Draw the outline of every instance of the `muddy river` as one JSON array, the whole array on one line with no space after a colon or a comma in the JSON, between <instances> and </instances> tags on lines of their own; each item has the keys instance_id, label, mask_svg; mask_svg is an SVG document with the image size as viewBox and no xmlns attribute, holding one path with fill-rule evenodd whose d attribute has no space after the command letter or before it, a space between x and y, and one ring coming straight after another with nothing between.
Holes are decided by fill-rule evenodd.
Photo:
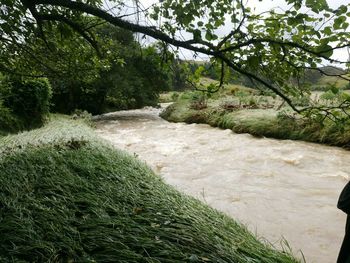
<instances>
[{"instance_id":1,"label":"muddy river","mask_svg":"<svg viewBox=\"0 0 350 263\"><path fill-rule=\"evenodd\" d=\"M324 263L335 263L344 232L345 215L336 208L337 199L341 190L350 178L350 152L337 148L302 142L261 138L256 138L246 134L236 134L229 130L223 130L200 124L169 123L158 116L160 110L152 108L138 110L126 111L106 114L96 120L97 131L102 137L110 141L117 147L136 155L147 163L168 183L185 193L193 196L240 221L260 237L266 239L277 247L286 246L286 240L296 256L300 258L305 257L307 262Z\"/></svg>"}]
</instances>

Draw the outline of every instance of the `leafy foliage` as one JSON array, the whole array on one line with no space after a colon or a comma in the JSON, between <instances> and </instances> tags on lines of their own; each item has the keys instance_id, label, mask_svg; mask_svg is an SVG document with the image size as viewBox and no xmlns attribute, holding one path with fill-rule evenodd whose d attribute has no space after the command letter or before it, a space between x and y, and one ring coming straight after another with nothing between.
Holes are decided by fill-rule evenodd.
<instances>
[{"instance_id":1,"label":"leafy foliage","mask_svg":"<svg viewBox=\"0 0 350 263\"><path fill-rule=\"evenodd\" d=\"M3 100L3 113L9 121L10 112L17 118L21 120L23 127L27 129L39 126L43 124L49 112L50 101L51 97L51 87L47 79L33 79L11 78L4 78L0 84L0 95ZM12 128L16 129L16 125ZM6 107L9 110L5 110Z\"/></svg>"},{"instance_id":2,"label":"leafy foliage","mask_svg":"<svg viewBox=\"0 0 350 263\"><path fill-rule=\"evenodd\" d=\"M349 5L342 5L335 9L330 8L326 1L285 1L290 5L285 12L275 9L260 14L245 6L242 1L209 1L201 2L168 0L162 3L163 8L155 9L154 18L165 17L162 29L170 34L174 35L181 30L193 34L193 42L202 48L198 51L212 56L219 61L223 61L235 72L250 79L251 85L264 86L276 93L289 103L295 110L299 112L300 107L294 107L292 97L298 97L301 92L304 97L309 97L309 84L302 81L306 71L313 69L317 71L323 61L334 62L331 56L334 50L344 47L349 46L349 38L348 23L346 17L350 15L348 11ZM232 27L232 31L224 35L218 33L224 32L226 27ZM331 73L331 76L340 76L340 73ZM329 73L320 71L327 76Z\"/></svg>"},{"instance_id":3,"label":"leafy foliage","mask_svg":"<svg viewBox=\"0 0 350 263\"><path fill-rule=\"evenodd\" d=\"M52 108L55 112L70 113L77 109L87 110L95 115L106 110L136 108L157 103L158 94L160 90L168 90L174 84L181 85L181 69L175 74L170 68L174 63L173 57L167 51L167 59L162 58L159 46L143 48L135 41L132 33L123 29L113 27L90 18L82 17L89 24L98 24L92 28L98 43L98 53L90 47L89 43L82 43L77 38L77 33L68 28L67 32L61 32L66 28L59 23L50 25L50 30L45 31L46 39L38 38L35 35L28 39L26 43L22 43L23 47L32 49L32 53L28 54L21 50L21 56L15 56L13 60L13 67L8 65L7 69L11 69L7 74L16 75L19 70L28 75L43 75L49 78L53 91Z\"/></svg>"},{"instance_id":4,"label":"leafy foliage","mask_svg":"<svg viewBox=\"0 0 350 263\"><path fill-rule=\"evenodd\" d=\"M2 100L0 100L0 135L6 135L7 133L16 132L22 129L23 129L23 125L20 120L13 115L10 109L4 106Z\"/></svg>"},{"instance_id":5,"label":"leafy foliage","mask_svg":"<svg viewBox=\"0 0 350 263\"><path fill-rule=\"evenodd\" d=\"M161 58L160 53L156 46L151 46L141 50L141 46L137 51L128 49L128 53L125 56L125 65L115 67L111 73L114 79L114 83L107 94L107 107L118 109L139 108L145 105L150 105L155 106L157 103L159 92L163 90L169 90L172 84L171 73L169 66L166 61L163 62Z\"/></svg>"},{"instance_id":6,"label":"leafy foliage","mask_svg":"<svg viewBox=\"0 0 350 263\"><path fill-rule=\"evenodd\" d=\"M309 119L317 122L324 126L324 121L333 121L337 128L341 130L349 129L350 125L350 95L345 91L340 89L334 85L330 85L327 91L322 94L319 99L315 104L310 106L310 110L306 110L305 114Z\"/></svg>"},{"instance_id":7,"label":"leafy foliage","mask_svg":"<svg viewBox=\"0 0 350 263\"><path fill-rule=\"evenodd\" d=\"M18 53L33 58L26 61L48 62L51 69L53 58L45 59L45 56L37 57L34 52L38 47L33 39L41 39L42 46L49 51L54 41L67 48L75 46L79 49L76 43L84 43L93 46L104 60L105 52L99 52L99 38L94 30L96 23L106 22L132 32L138 32L162 41L164 45L172 45L210 56L213 64L221 65L221 72L225 72L224 67L228 67L234 72L245 76L254 84L262 85L285 100L289 106L299 113L304 111L293 103L293 98L310 95L308 84L299 81L291 82L292 78L298 80L304 75L305 70L316 69L324 62L331 63L337 62L332 56L335 50L350 46L350 38L348 18L350 14L348 4L341 5L336 8L331 8L326 1L304 0L284 0L288 7L285 11L274 9L260 13L249 7L241 0L222 0L192 1L186 0L165 0L155 4L145 14L154 21L157 26L133 22L121 13L125 3L118 0L114 1L115 5L112 9L105 10L102 1L40 0L31 1L4 1L0 13L0 20L8 22L0 24L1 42L0 66L5 70L12 71L17 64ZM84 65L83 61L87 61L86 57L76 54L72 60L74 65ZM102 59L88 59L95 64L94 69L105 66L109 67L112 63L101 63ZM338 61L346 66L348 60ZM190 36L183 40L182 35ZM216 90L215 86L209 89ZM226 28L231 28L229 33Z\"/></svg>"}]
</instances>

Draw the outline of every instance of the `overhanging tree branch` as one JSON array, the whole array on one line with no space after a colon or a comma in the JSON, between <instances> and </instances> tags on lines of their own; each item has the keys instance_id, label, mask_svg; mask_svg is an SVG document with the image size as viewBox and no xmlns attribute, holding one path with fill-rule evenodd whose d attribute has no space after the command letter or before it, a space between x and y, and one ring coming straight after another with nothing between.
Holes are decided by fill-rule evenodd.
<instances>
[{"instance_id":1,"label":"overhanging tree branch","mask_svg":"<svg viewBox=\"0 0 350 263\"><path fill-rule=\"evenodd\" d=\"M55 21L62 22L66 24L72 28L75 31L82 36L85 40L89 42L92 47L96 50L99 55L100 55L100 53L98 45L96 41L77 23L76 23L62 15L56 14L45 14L37 13L36 17L40 20L51 21Z\"/></svg>"},{"instance_id":2,"label":"overhanging tree branch","mask_svg":"<svg viewBox=\"0 0 350 263\"><path fill-rule=\"evenodd\" d=\"M229 60L223 56L218 56L230 67L234 70L241 74L246 76L262 84L279 96L285 101L286 101L289 106L295 111L299 113L302 112L297 108L295 107L290 98L289 98L285 95L277 88L267 82L261 78L252 73L246 71L233 63Z\"/></svg>"},{"instance_id":3,"label":"overhanging tree branch","mask_svg":"<svg viewBox=\"0 0 350 263\"><path fill-rule=\"evenodd\" d=\"M297 42L287 41L280 37L253 37L257 35L255 34L248 40L241 38L235 40L236 44L232 43L235 34L240 32L240 28L244 25L245 20L247 16L243 7L243 16L237 28L225 37L216 45L212 42L203 40L200 38L187 41L177 39L173 34L169 35L162 31L152 26L145 26L124 20L120 17L114 16L107 12L95 6L82 2L67 0L30 0L30 4L41 9L42 6L48 6L57 7L61 11L65 9L85 13L99 18L121 28L134 32L143 34L177 47L181 47L192 51L214 57L224 62L232 69L263 85L275 93L288 103L296 112L301 112L293 104L290 98L281 91L279 87L269 83L255 73L245 67L242 67L234 60L238 54L241 61L246 59L248 52L242 52L243 56L239 51L247 50L251 45L256 46L260 45L273 44L282 47L284 53L281 61L287 61L288 56L284 47L288 47L294 51L300 51L307 55L306 58L322 58L328 61L342 63L329 57L326 53L336 49L350 46L349 42L336 47L319 50L306 42L301 44ZM63 14L49 13L41 13L38 17L42 20L53 20L62 22L67 24L71 27L88 41L90 36L83 30L81 26L74 21L72 21ZM228 41L231 46L228 47L225 45ZM259 62L260 66L264 65ZM232 53L234 50L236 54ZM239 2L243 5L242 1Z\"/></svg>"},{"instance_id":4,"label":"overhanging tree branch","mask_svg":"<svg viewBox=\"0 0 350 263\"><path fill-rule=\"evenodd\" d=\"M323 50L318 52L307 47L294 42L278 40L274 39L266 38L254 38L256 39L251 39L245 42L234 45L224 49L220 49L219 53L223 53L243 48L253 44L253 45L258 43L262 44L263 43L277 44L281 46L287 46L296 48L301 50L305 52L327 60L331 62L342 63L348 63L346 62L340 61L333 59L330 58L322 54L338 49L344 48L350 46L350 43L345 44L329 49Z\"/></svg>"},{"instance_id":5,"label":"overhanging tree branch","mask_svg":"<svg viewBox=\"0 0 350 263\"><path fill-rule=\"evenodd\" d=\"M175 46L184 48L192 51L214 56L215 52L211 51L210 49L194 46L190 44L186 41L181 41L171 37L159 30L153 27L149 27L137 24L134 24L128 21L126 21L118 17L115 17L108 13L100 9L90 5L80 2L75 2L68 0L36 0L32 1L37 5L45 5L59 6L82 12L98 17L109 22L114 25L133 32L137 33L141 33L154 38ZM201 44L201 43L195 42Z\"/></svg>"}]
</instances>

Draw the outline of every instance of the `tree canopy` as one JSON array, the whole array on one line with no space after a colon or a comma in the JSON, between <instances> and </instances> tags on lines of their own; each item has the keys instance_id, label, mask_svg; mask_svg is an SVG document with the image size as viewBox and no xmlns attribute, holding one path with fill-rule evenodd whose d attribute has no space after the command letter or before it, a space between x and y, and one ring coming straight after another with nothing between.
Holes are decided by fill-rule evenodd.
<instances>
[{"instance_id":1,"label":"tree canopy","mask_svg":"<svg viewBox=\"0 0 350 263\"><path fill-rule=\"evenodd\" d=\"M50 48L50 41L61 39L65 42L76 43L87 43L93 47L97 57L104 58L108 51L100 49L99 41L93 29L98 25L106 22L128 31L140 33L160 41L167 45L183 48L210 56L212 61L221 67L220 86L224 81L225 66L249 78L258 85L266 87L281 97L297 112L302 111L293 105L291 98L303 96L308 93L307 86L291 79L301 79L305 70L313 69L325 74L319 66L323 63L331 64L336 63L346 66L349 62L347 57L342 61L335 60L332 56L334 50L350 47L349 21L350 13L350 3L344 4L334 9L329 6L326 0L284 0L287 7L283 10L276 8L266 12L259 12L250 7L244 0L166 0L157 2L147 10L140 8L136 12L144 12L148 18L156 22L151 25L140 23L122 12L127 2L118 0L110 1L113 7L100 0L73 1L69 0L3 0L0 7L0 70L14 72L17 66L14 62L19 54L25 53L32 57L31 62L46 63L47 59L37 58L32 49L34 45L27 45L35 38L40 39L42 48ZM81 65L79 59L84 58L79 53L74 57L77 64ZM58 33L54 36L50 35L51 27L56 27ZM348 80L347 76L335 73L333 74ZM138 1L133 1L138 7ZM350 104L348 97L346 105ZM223 29L231 28L228 32Z\"/></svg>"}]
</instances>

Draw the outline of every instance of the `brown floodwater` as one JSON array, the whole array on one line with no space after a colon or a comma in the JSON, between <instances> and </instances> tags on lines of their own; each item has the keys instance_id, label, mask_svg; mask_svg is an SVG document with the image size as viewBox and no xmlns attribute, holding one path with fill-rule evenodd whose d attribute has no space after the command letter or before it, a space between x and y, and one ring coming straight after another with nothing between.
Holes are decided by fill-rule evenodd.
<instances>
[{"instance_id":1,"label":"brown floodwater","mask_svg":"<svg viewBox=\"0 0 350 263\"><path fill-rule=\"evenodd\" d=\"M344 232L345 216L336 206L339 193L350 178L350 152L339 148L297 141L256 138L247 134L236 134L229 130L222 130L201 124L170 123L158 117L160 109L146 108L140 110L124 111L106 114L96 118L97 132L117 147L125 150L143 160L168 183L185 193L195 197L241 222L260 237L264 238L279 248L287 246L283 240L287 240L295 256L301 258L305 256L306 262L325 263L335 263Z\"/></svg>"}]
</instances>

